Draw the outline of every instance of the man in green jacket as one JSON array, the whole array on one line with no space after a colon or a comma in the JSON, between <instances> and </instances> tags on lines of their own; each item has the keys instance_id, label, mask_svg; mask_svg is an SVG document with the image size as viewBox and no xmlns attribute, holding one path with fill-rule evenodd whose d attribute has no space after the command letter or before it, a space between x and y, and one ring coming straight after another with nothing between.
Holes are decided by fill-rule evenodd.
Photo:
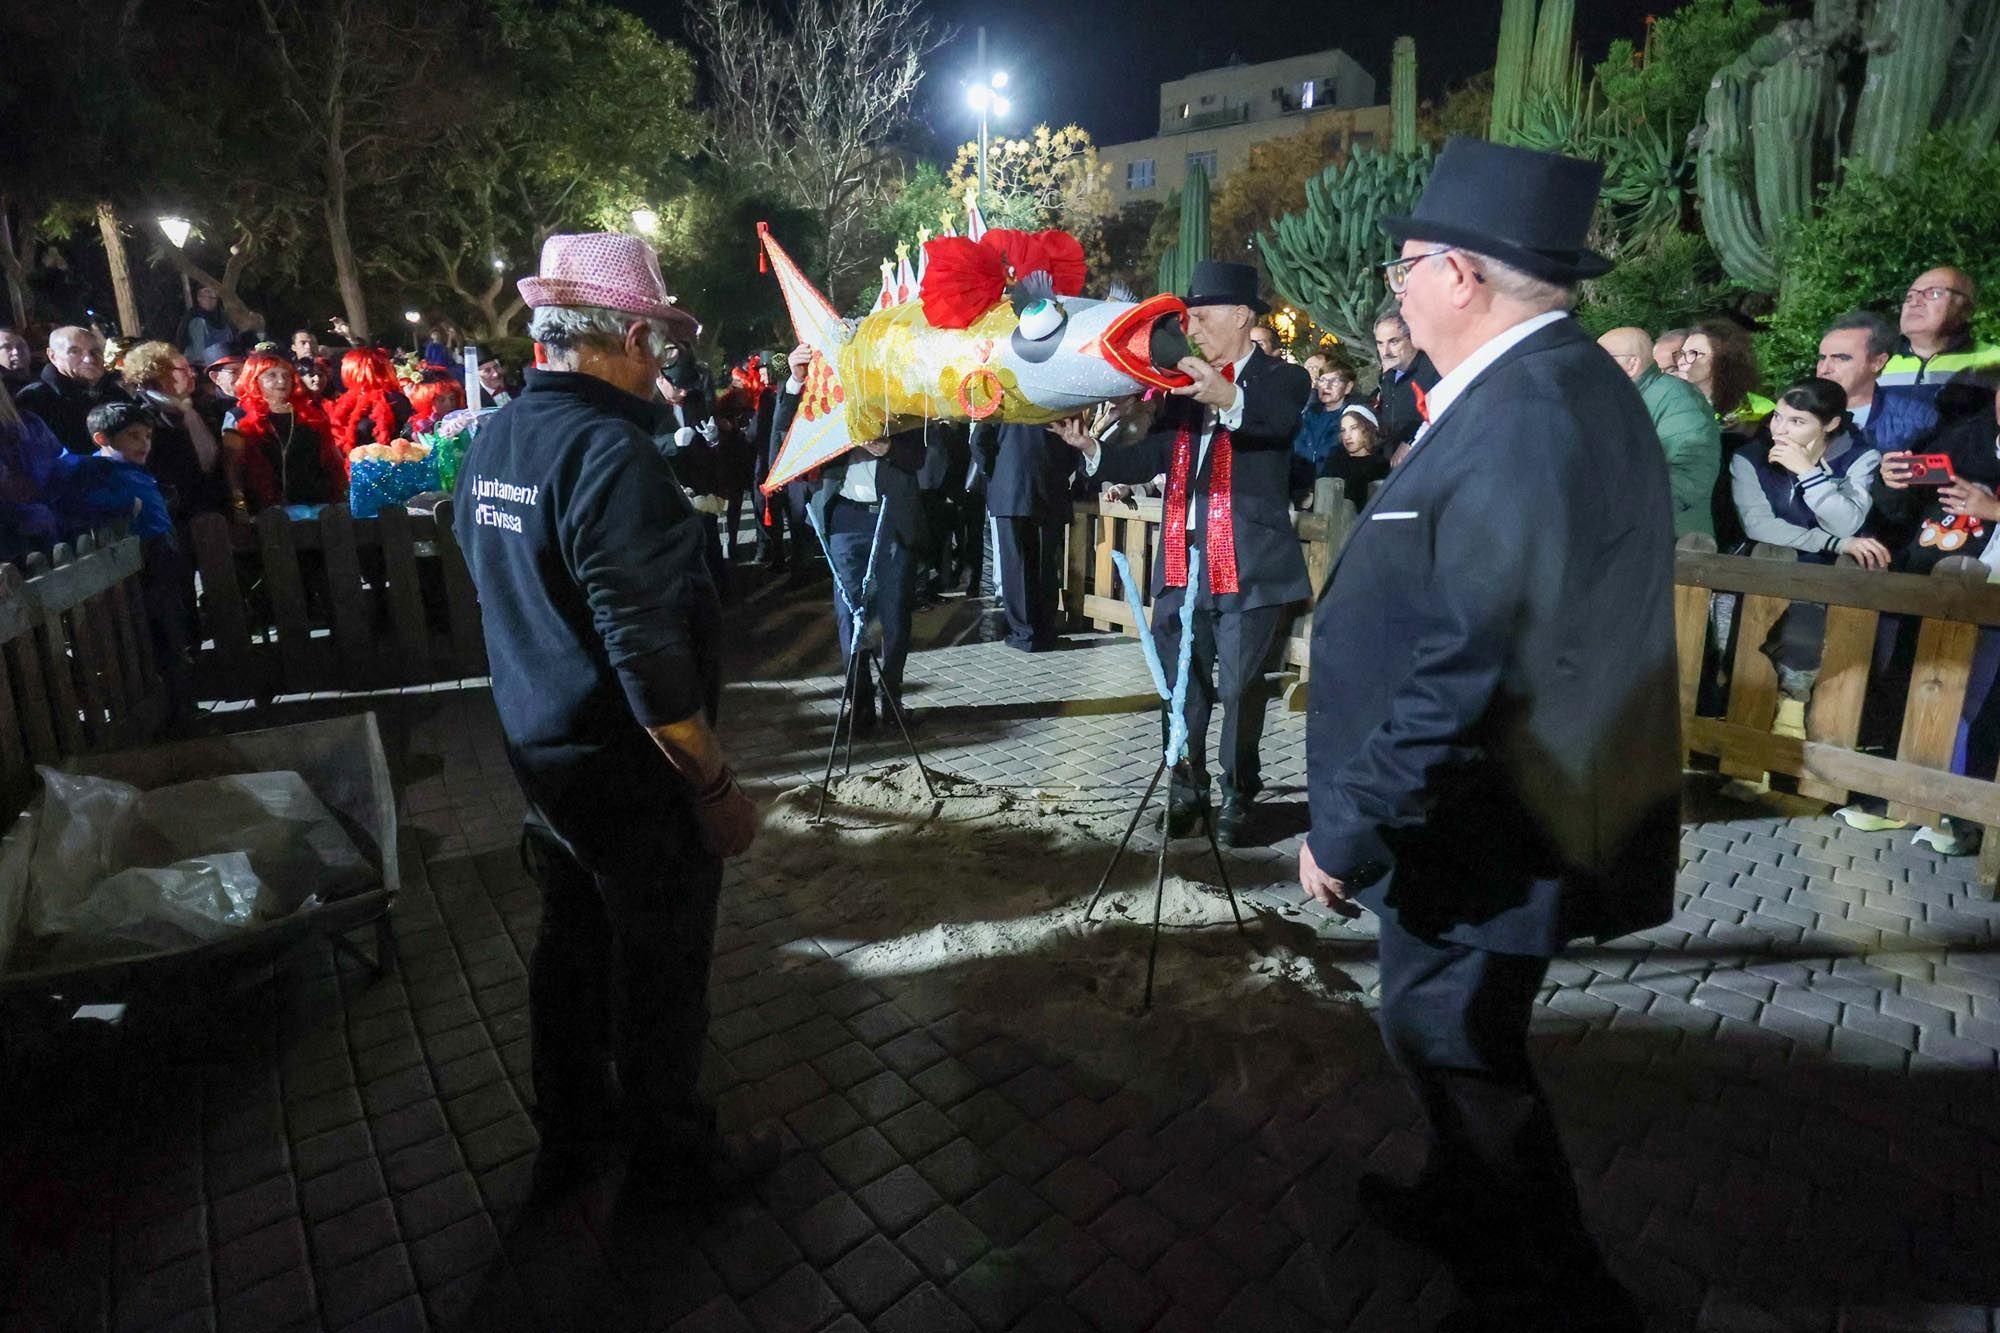
<instances>
[{"instance_id":1,"label":"man in green jacket","mask_svg":"<svg viewBox=\"0 0 2000 1333\"><path fill-rule=\"evenodd\" d=\"M1646 331L1635 326L1611 330L1599 339L1599 344L1633 380L1646 405L1668 462L1674 510L1675 540L1691 532L1714 536L1710 505L1722 458L1719 424L1712 408L1698 390L1686 381L1661 372L1654 359L1652 339Z\"/></svg>"}]
</instances>

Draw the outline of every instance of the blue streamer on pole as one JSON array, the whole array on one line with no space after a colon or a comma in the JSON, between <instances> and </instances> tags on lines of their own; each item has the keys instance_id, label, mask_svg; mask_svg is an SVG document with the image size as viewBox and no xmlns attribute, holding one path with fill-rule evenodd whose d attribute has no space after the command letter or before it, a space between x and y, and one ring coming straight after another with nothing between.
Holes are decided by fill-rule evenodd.
<instances>
[{"instance_id":1,"label":"blue streamer on pole","mask_svg":"<svg viewBox=\"0 0 2000 1333\"><path fill-rule=\"evenodd\" d=\"M1156 692L1163 701L1172 698L1157 648L1149 629L1149 622L1143 604L1143 594L1133 577L1128 558L1123 551L1113 551L1112 559L1122 583L1126 600L1134 621Z\"/></svg>"},{"instance_id":2,"label":"blue streamer on pole","mask_svg":"<svg viewBox=\"0 0 2000 1333\"><path fill-rule=\"evenodd\" d=\"M1189 740L1185 714L1194 632L1194 617L1202 571L1202 552L1196 549L1189 549L1188 580L1181 607L1181 633L1175 681L1169 705L1169 733L1165 751L1165 763L1171 769L1185 753Z\"/></svg>"}]
</instances>

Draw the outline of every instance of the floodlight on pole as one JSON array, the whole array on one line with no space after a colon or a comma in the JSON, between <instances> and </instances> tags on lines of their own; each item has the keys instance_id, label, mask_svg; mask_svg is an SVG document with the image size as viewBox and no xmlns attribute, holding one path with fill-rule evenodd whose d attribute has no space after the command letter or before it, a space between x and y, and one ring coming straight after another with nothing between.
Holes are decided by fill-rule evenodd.
<instances>
[{"instance_id":1,"label":"floodlight on pole","mask_svg":"<svg viewBox=\"0 0 2000 1333\"><path fill-rule=\"evenodd\" d=\"M178 216L164 215L157 218L157 223L163 235L177 251L183 249L191 234L192 226L189 220ZM187 271L183 267L180 272L181 284L183 288L184 306L191 310L193 306L191 284Z\"/></svg>"},{"instance_id":2,"label":"floodlight on pole","mask_svg":"<svg viewBox=\"0 0 2000 1333\"><path fill-rule=\"evenodd\" d=\"M420 352L417 327L422 317L420 311L412 309L404 311L404 317L411 327L412 347L413 352Z\"/></svg>"},{"instance_id":3,"label":"floodlight on pole","mask_svg":"<svg viewBox=\"0 0 2000 1333\"><path fill-rule=\"evenodd\" d=\"M968 103L979 116L978 184L981 194L986 191L988 176L987 165L990 115L1006 116L1012 104L997 91L1007 86L1008 78L1006 71L989 71L986 67L986 31L982 25L977 31L977 76L968 89Z\"/></svg>"}]
</instances>

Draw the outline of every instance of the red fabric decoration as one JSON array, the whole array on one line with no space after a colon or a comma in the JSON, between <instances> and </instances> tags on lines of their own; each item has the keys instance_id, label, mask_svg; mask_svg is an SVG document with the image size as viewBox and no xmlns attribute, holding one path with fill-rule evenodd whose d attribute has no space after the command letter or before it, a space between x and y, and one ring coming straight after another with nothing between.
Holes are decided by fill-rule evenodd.
<instances>
[{"instance_id":1,"label":"red fabric decoration","mask_svg":"<svg viewBox=\"0 0 2000 1333\"><path fill-rule=\"evenodd\" d=\"M1231 492L1233 476L1233 448L1229 431L1217 421L1210 443L1212 459L1205 530L1205 540L1210 586L1214 595L1238 594L1240 586L1233 535L1233 510ZM1186 538L1189 474L1192 468L1196 438L1193 423L1182 427L1175 442L1164 509L1164 586L1184 588L1188 585L1188 544ZM1224 379L1234 382L1234 365L1223 367Z\"/></svg>"},{"instance_id":2,"label":"red fabric decoration","mask_svg":"<svg viewBox=\"0 0 2000 1333\"><path fill-rule=\"evenodd\" d=\"M1081 243L1068 233L1058 230L1027 233L1009 229L990 229L979 243L1000 250L1011 270L1010 280L1018 280L1035 271L1048 271L1057 295L1081 295L1087 270Z\"/></svg>"},{"instance_id":3,"label":"red fabric decoration","mask_svg":"<svg viewBox=\"0 0 2000 1333\"><path fill-rule=\"evenodd\" d=\"M966 328L1004 297L1007 278L1006 260L998 250L961 237L941 237L925 242L926 275L919 294L927 321L937 328Z\"/></svg>"},{"instance_id":4,"label":"red fabric decoration","mask_svg":"<svg viewBox=\"0 0 2000 1333\"><path fill-rule=\"evenodd\" d=\"M1009 229L991 229L977 242L958 236L939 237L925 242L925 272L919 291L927 321L937 328L966 328L1005 297L1008 285L1035 271L1047 271L1057 295L1080 295L1087 275L1082 247L1073 236L1055 229L1031 234Z\"/></svg>"},{"instance_id":5,"label":"red fabric decoration","mask_svg":"<svg viewBox=\"0 0 2000 1333\"><path fill-rule=\"evenodd\" d=\"M1427 393L1421 384L1413 382L1412 387L1416 409L1422 422L1428 424L1430 420Z\"/></svg>"}]
</instances>

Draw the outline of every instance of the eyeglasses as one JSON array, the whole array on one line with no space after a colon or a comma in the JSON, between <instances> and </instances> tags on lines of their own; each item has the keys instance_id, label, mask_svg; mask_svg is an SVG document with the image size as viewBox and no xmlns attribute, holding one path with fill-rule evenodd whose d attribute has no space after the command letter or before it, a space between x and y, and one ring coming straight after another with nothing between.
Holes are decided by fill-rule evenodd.
<instances>
[{"instance_id":1,"label":"eyeglasses","mask_svg":"<svg viewBox=\"0 0 2000 1333\"><path fill-rule=\"evenodd\" d=\"M1946 300L1950 296L1957 296L1970 300L1969 293L1953 288L1941 286L1933 286L1922 288L1912 288L1907 291L1903 303L1907 305L1920 300L1933 303Z\"/></svg>"},{"instance_id":2,"label":"eyeglasses","mask_svg":"<svg viewBox=\"0 0 2000 1333\"><path fill-rule=\"evenodd\" d=\"M1706 357L1708 353L1698 350L1682 349L1675 354L1674 360L1677 364L1697 361Z\"/></svg>"},{"instance_id":3,"label":"eyeglasses","mask_svg":"<svg viewBox=\"0 0 2000 1333\"><path fill-rule=\"evenodd\" d=\"M1452 253L1453 247L1446 247L1413 256L1386 261L1378 265L1390 294L1401 296L1406 291L1411 273L1415 266L1426 260Z\"/></svg>"}]
</instances>

